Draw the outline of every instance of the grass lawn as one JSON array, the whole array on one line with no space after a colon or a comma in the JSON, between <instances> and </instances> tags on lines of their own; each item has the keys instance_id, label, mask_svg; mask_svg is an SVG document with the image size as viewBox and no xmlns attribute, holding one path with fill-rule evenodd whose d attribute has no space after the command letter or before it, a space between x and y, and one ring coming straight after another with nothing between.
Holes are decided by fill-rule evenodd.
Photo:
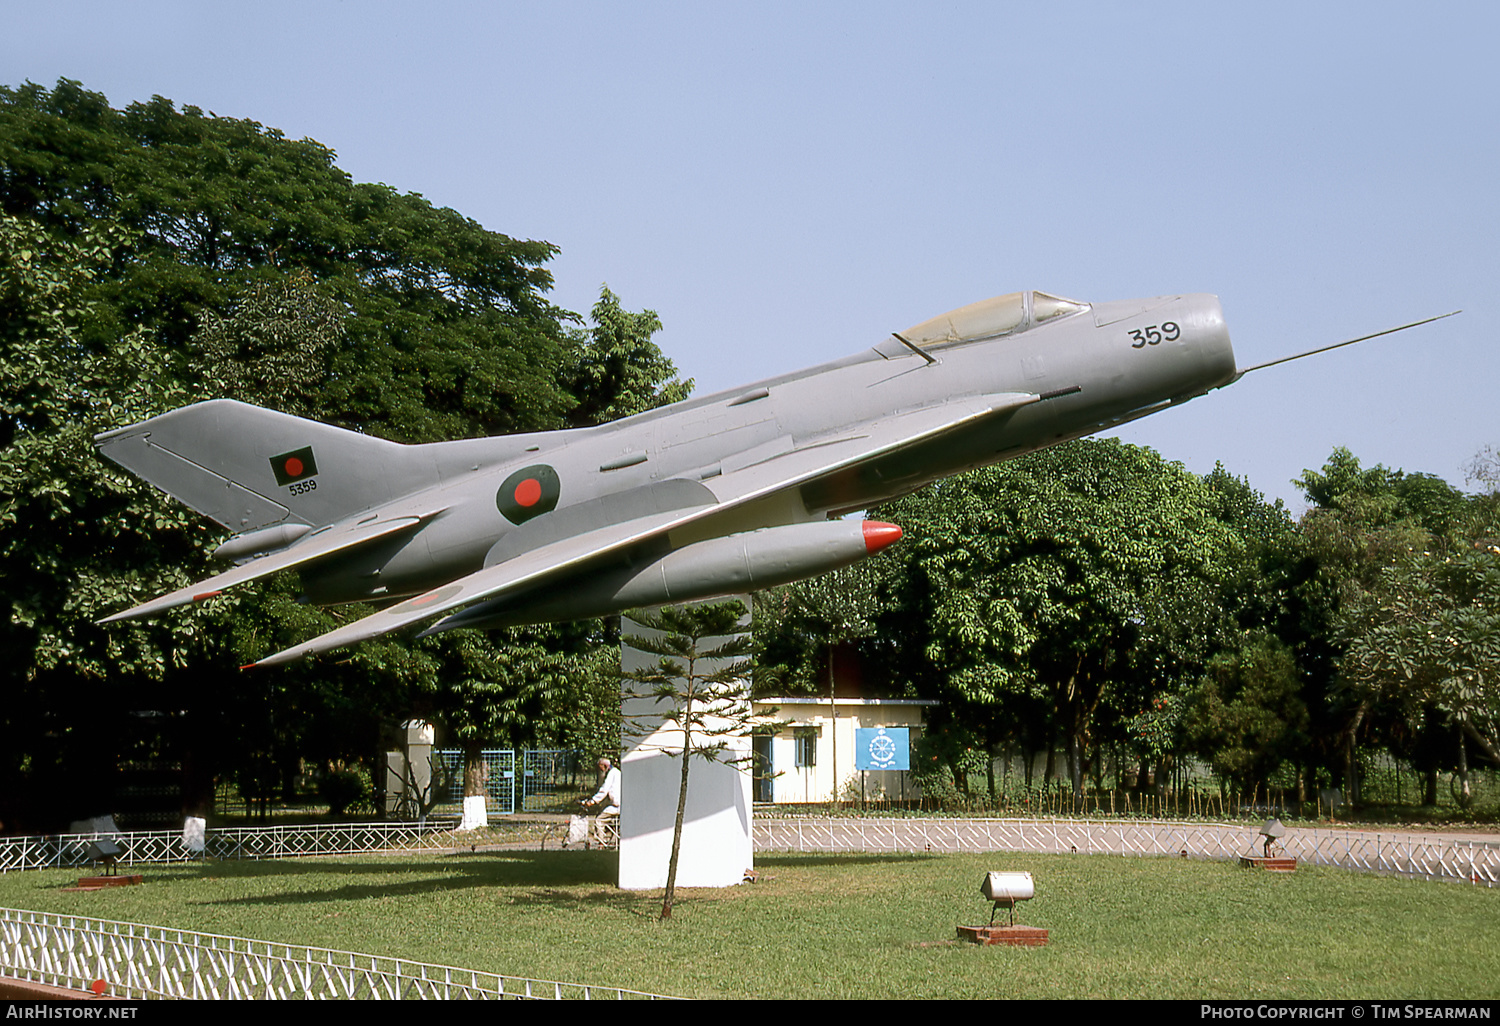
<instances>
[{"instance_id":1,"label":"grass lawn","mask_svg":"<svg viewBox=\"0 0 1500 1026\"><path fill-rule=\"evenodd\" d=\"M0 905L389 955L504 973L699 997L742 998L1500 998L1500 890L1376 877L1332 868L1304 867L1291 876L1244 870L1229 862L1077 855L757 855L760 882L730 889L681 891L671 922L657 922L660 894L619 892L611 853L527 851L224 863L143 868L146 885L91 893L64 893L79 871L21 872L0 876ZM1037 898L1021 906L1017 920L1051 930L1049 947L1038 949L983 948L954 942L955 924L987 922L990 910L977 888L990 869L1028 870L1036 877Z\"/></svg>"}]
</instances>

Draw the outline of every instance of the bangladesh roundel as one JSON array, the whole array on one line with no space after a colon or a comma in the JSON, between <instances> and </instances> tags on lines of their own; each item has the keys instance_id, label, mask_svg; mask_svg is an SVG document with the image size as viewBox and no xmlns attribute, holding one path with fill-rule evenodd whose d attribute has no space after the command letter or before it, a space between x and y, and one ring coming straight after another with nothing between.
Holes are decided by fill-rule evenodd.
<instances>
[{"instance_id":1,"label":"bangladesh roundel","mask_svg":"<svg viewBox=\"0 0 1500 1026\"><path fill-rule=\"evenodd\" d=\"M555 470L548 465L535 465L513 472L498 489L496 497L497 509L512 523L518 525L556 508L560 492L560 480Z\"/></svg>"}]
</instances>

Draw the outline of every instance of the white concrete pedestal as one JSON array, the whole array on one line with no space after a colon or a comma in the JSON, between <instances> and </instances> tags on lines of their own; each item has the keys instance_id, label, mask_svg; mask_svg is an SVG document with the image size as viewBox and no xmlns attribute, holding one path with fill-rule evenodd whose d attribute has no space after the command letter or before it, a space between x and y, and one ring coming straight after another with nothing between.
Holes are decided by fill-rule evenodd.
<instances>
[{"instance_id":1,"label":"white concrete pedestal","mask_svg":"<svg viewBox=\"0 0 1500 1026\"><path fill-rule=\"evenodd\" d=\"M667 725L645 736L625 736L622 765L619 861L619 885L622 889L643 890L666 887L680 782L682 736L680 730ZM722 887L741 883L753 860L751 825L752 779L748 771L701 758L692 758L676 886L681 887ZM624 698L622 707L627 723L651 725L655 705L648 699ZM624 673L657 662L658 658L622 644L621 663ZM736 751L723 753L725 761L749 757L752 740L747 736L735 739ZM622 624L623 635L649 636L651 630L626 618ZM750 596L735 596L750 610ZM747 634L750 628L748 615L743 625Z\"/></svg>"}]
</instances>

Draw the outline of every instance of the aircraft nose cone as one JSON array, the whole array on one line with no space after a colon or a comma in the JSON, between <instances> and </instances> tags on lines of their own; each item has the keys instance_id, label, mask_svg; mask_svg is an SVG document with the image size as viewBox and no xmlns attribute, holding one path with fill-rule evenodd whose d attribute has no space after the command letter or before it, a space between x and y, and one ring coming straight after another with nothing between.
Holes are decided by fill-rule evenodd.
<instances>
[{"instance_id":1,"label":"aircraft nose cone","mask_svg":"<svg viewBox=\"0 0 1500 1026\"><path fill-rule=\"evenodd\" d=\"M862 525L863 535L866 547L867 553L872 554L902 538L902 530L899 526L889 523L870 521L865 521Z\"/></svg>"},{"instance_id":2,"label":"aircraft nose cone","mask_svg":"<svg viewBox=\"0 0 1500 1026\"><path fill-rule=\"evenodd\" d=\"M1199 330L1199 350L1203 371L1212 381L1208 388L1216 388L1232 382L1236 377L1236 361L1221 305L1217 296L1203 296L1200 300L1200 308L1193 320L1197 323Z\"/></svg>"}]
</instances>

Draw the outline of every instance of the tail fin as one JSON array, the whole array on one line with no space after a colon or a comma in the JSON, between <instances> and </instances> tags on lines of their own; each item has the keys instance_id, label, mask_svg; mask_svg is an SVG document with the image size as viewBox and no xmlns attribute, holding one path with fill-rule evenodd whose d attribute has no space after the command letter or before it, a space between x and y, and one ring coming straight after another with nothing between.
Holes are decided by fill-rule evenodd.
<instances>
[{"instance_id":1,"label":"tail fin","mask_svg":"<svg viewBox=\"0 0 1500 1026\"><path fill-rule=\"evenodd\" d=\"M407 446L230 400L215 400L190 406L94 437L95 445L103 455L180 501L238 534L287 521L319 526L439 481L442 469L435 446Z\"/></svg>"}]
</instances>

